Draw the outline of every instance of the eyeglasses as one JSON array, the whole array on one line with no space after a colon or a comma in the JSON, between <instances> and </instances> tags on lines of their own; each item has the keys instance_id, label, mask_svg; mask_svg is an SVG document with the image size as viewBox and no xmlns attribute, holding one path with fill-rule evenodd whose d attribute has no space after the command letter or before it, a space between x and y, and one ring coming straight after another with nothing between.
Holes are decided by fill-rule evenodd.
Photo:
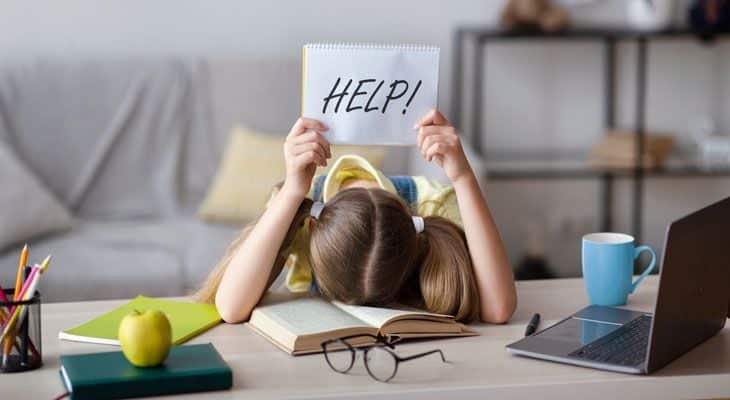
<instances>
[{"instance_id":1,"label":"eyeglasses","mask_svg":"<svg viewBox=\"0 0 730 400\"><path fill-rule=\"evenodd\" d=\"M328 364L333 371L344 374L349 372L354 365L357 349L352 345L366 338L375 339L375 344L359 348L363 353L364 364L369 375L374 379L381 382L389 382L396 374L400 363L424 357L438 352L443 362L447 362L441 350L437 349L426 352L405 357L401 357L394 353L394 342L388 342L384 337L367 334L358 334L325 341L321 343L325 358Z\"/></svg>"}]
</instances>

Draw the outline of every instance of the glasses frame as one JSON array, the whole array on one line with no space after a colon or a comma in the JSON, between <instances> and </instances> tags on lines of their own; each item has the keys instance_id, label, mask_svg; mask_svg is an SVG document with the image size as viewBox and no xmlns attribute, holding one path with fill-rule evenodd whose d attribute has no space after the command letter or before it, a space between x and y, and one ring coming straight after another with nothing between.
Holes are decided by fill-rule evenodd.
<instances>
[{"instance_id":1,"label":"glasses frame","mask_svg":"<svg viewBox=\"0 0 730 400\"><path fill-rule=\"evenodd\" d=\"M429 351L405 357L401 357L393 351L398 340L389 342L384 336L368 334L356 334L328 340L320 343L327 363L332 370L338 373L346 374L351 370L354 365L357 351L359 350L363 352L363 361L368 374L377 381L385 383L389 382L397 373L400 363L418 359L429 355L438 353L444 363L448 362L445 358L443 353L440 349L436 349ZM372 372L368 363L368 352L377 347L381 348L393 357L395 361L395 366L392 373L388 378L384 379L379 378ZM348 367L343 370L337 369L330 360L328 354L327 346L333 343L341 343L346 347L335 351L349 351L350 355L350 362ZM375 343L371 345L354 347L346 340L360 337L369 337L375 339Z\"/></svg>"}]
</instances>

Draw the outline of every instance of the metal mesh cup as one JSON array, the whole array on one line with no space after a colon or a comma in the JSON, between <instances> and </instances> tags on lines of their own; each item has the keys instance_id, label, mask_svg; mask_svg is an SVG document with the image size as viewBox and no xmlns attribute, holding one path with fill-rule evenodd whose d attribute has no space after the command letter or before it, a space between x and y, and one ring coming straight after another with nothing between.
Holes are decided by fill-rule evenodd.
<instances>
[{"instance_id":1,"label":"metal mesh cup","mask_svg":"<svg viewBox=\"0 0 730 400\"><path fill-rule=\"evenodd\" d=\"M9 301L0 301L0 335L5 336L0 343L0 373L19 372L36 369L42 365L41 338L41 296L37 291L31 300L19 301L12 301L14 290L5 288L4 292ZM12 317L17 311L17 316L14 322Z\"/></svg>"}]
</instances>

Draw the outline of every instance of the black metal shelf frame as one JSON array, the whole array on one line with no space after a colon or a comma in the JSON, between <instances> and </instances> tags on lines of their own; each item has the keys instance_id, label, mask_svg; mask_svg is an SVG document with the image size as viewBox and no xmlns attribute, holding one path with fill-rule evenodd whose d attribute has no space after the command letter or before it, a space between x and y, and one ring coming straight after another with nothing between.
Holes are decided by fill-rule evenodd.
<instances>
[{"instance_id":1,"label":"black metal shelf frame","mask_svg":"<svg viewBox=\"0 0 730 400\"><path fill-rule=\"evenodd\" d=\"M604 48L604 124L607 129L614 128L616 120L616 44L622 40L633 40L637 43L636 74L636 97L634 127L636 144L636 167L628 170L607 170L569 169L558 171L504 171L493 174L496 179L599 179L600 188L599 209L601 231L611 231L613 227L613 203L615 178L632 178L632 230L637 242L641 241L643 215L644 181L646 177L688 177L701 176L705 177L730 176L730 170L707 172L692 168L682 168L674 170L648 170L640 166L645 143L645 114L647 83L648 41L655 38L686 37L692 35L691 31L679 28L650 32L620 29L592 29L572 30L555 33L543 33L535 31L507 31L474 27L456 28L453 39L452 114L458 129L463 130L462 104L464 81L463 77L464 41L470 36L476 40L473 57L472 74L472 112L468 140L475 151L481 156L485 155L482 145L482 118L485 65L485 50L488 42L493 41L534 39L547 40L575 40L602 41Z\"/></svg>"}]
</instances>

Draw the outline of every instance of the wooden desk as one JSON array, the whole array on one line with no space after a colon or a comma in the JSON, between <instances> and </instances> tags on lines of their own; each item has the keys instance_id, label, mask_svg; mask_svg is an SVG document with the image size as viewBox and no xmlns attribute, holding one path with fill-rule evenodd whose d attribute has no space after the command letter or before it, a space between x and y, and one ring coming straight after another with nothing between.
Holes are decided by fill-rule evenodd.
<instances>
[{"instance_id":1,"label":"wooden desk","mask_svg":"<svg viewBox=\"0 0 730 400\"><path fill-rule=\"evenodd\" d=\"M326 397L344 399L368 396L397 399L413 398L424 399L466 398L471 399L502 398L589 398L593 400L604 398L713 398L730 396L730 327L658 372L650 376L625 375L517 357L506 352L505 345L521 337L527 322L535 311L543 315L543 327L576 311L588 302L580 279L564 279L560 280L518 282L519 307L510 324L502 326L474 325L482 336L405 343L398 346L397 351L403 355L436 348L443 350L450 364L442 364L438 358L420 360L402 365L395 379L389 384L376 383L368 376L360 358L349 375L334 374L326 365L322 355L291 357L276 348L245 325L221 325L194 339L191 343L212 342L234 370L234 388L228 392L215 392L180 397L187 398L321 398ZM56 303L43 305L42 316L44 366L41 370L18 374L0 374L0 399L50 399L64 391L58 375L59 355L64 354L114 350L114 347L61 341L57 339L58 331L78 324L123 303L119 301ZM652 311L657 286L657 277L649 277L629 300L628 308Z\"/></svg>"}]
</instances>

